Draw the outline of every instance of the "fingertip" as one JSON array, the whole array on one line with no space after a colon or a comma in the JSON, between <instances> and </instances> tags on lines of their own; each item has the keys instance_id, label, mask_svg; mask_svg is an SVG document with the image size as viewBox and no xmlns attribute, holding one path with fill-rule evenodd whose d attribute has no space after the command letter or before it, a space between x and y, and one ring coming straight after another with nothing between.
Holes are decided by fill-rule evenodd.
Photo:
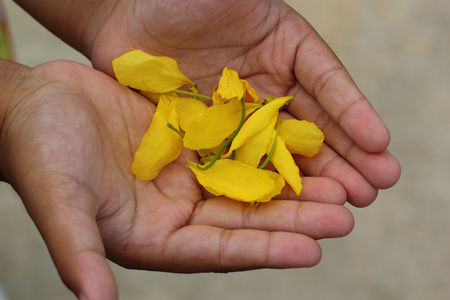
<instances>
[{"instance_id":1,"label":"fingertip","mask_svg":"<svg viewBox=\"0 0 450 300\"><path fill-rule=\"evenodd\" d=\"M390 142L390 133L386 126L375 111L369 102L364 97L360 100L355 102L340 116L339 123L342 127L360 148L370 153L378 153L384 151L388 146Z\"/></svg>"},{"instance_id":2,"label":"fingertip","mask_svg":"<svg viewBox=\"0 0 450 300\"><path fill-rule=\"evenodd\" d=\"M379 153L369 153L359 149L354 150L349 158L352 164L356 166L358 170L375 189L386 189L391 187L397 183L401 174L401 167L397 159L387 150L385 150Z\"/></svg>"},{"instance_id":3,"label":"fingertip","mask_svg":"<svg viewBox=\"0 0 450 300\"><path fill-rule=\"evenodd\" d=\"M297 223L295 228L301 233L311 237L315 239L334 238L342 237L348 235L353 230L354 224L354 218L349 209L341 205L333 204L326 204L320 203L306 202L301 205L300 212L297 218Z\"/></svg>"},{"instance_id":4,"label":"fingertip","mask_svg":"<svg viewBox=\"0 0 450 300\"><path fill-rule=\"evenodd\" d=\"M338 197L339 201L342 201L342 196L346 195L346 201L357 207L365 207L372 203L377 198L378 189L372 185L372 183L368 181L367 176L363 175L361 170L367 169L366 162L361 157L355 158L355 153L367 153L359 149L350 155L354 158L350 162L335 154L332 149L324 145L319 153L313 158L302 158L298 157L296 160L301 168L309 175L325 178L336 181L341 187L335 189L340 191ZM360 166L355 170L355 165ZM329 182L329 184L337 184ZM324 193L324 190L319 193Z\"/></svg>"},{"instance_id":5,"label":"fingertip","mask_svg":"<svg viewBox=\"0 0 450 300\"><path fill-rule=\"evenodd\" d=\"M276 239L270 244L274 245L268 255L268 260L273 263L272 267L279 268L311 267L317 265L320 261L322 257L322 249L316 240L308 236L289 233L278 232L277 236L281 241L277 243Z\"/></svg>"},{"instance_id":6,"label":"fingertip","mask_svg":"<svg viewBox=\"0 0 450 300\"><path fill-rule=\"evenodd\" d=\"M386 150L382 152L375 154L371 154L371 167L366 169L371 170L371 174L368 175L368 178L374 187L381 189L386 189L391 187L397 183L400 177L401 173L401 167L399 161L388 151Z\"/></svg>"},{"instance_id":7,"label":"fingertip","mask_svg":"<svg viewBox=\"0 0 450 300\"><path fill-rule=\"evenodd\" d=\"M376 189L372 187L364 187L360 189L355 189L353 192L349 193L349 196L347 202L351 204L353 206L359 208L363 208L368 206L372 204L376 199L378 195L378 189Z\"/></svg>"},{"instance_id":8,"label":"fingertip","mask_svg":"<svg viewBox=\"0 0 450 300\"><path fill-rule=\"evenodd\" d=\"M336 226L335 237L342 237L347 235L351 233L354 228L355 223L355 219L354 216L351 211L347 208L343 206L339 206L338 208L335 208L340 211L336 214L340 217L338 217L335 222Z\"/></svg>"},{"instance_id":9,"label":"fingertip","mask_svg":"<svg viewBox=\"0 0 450 300\"><path fill-rule=\"evenodd\" d=\"M311 251L312 249L310 257L309 264L305 264L302 266L307 267L313 267L320 263L320 262L322 258L322 250L320 246L316 241L313 247L311 244Z\"/></svg>"},{"instance_id":10,"label":"fingertip","mask_svg":"<svg viewBox=\"0 0 450 300\"><path fill-rule=\"evenodd\" d=\"M379 189L387 189L393 186L399 181L401 174L401 166L399 162L388 150L384 151L385 157L385 165L384 172L385 176L380 176L380 181L376 183L378 184Z\"/></svg>"},{"instance_id":11,"label":"fingertip","mask_svg":"<svg viewBox=\"0 0 450 300\"><path fill-rule=\"evenodd\" d=\"M60 275L67 287L75 293L79 299L91 300L98 299L118 299L118 290L114 275L105 258L101 255L95 252L87 251L73 258L71 262L64 268L59 268Z\"/></svg>"},{"instance_id":12,"label":"fingertip","mask_svg":"<svg viewBox=\"0 0 450 300\"><path fill-rule=\"evenodd\" d=\"M345 236L351 233L354 227L355 220L353 215L349 209L341 205L325 205L327 206L317 207L316 215L310 211L310 220L313 221L309 226L312 227L305 233L316 239L333 238L337 238Z\"/></svg>"}]
</instances>

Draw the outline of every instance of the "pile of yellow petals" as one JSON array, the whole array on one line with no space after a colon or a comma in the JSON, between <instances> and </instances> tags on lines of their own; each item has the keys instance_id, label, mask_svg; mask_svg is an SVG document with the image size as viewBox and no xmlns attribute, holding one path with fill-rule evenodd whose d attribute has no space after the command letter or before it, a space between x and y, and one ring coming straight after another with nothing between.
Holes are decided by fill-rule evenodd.
<instances>
[{"instance_id":1,"label":"pile of yellow petals","mask_svg":"<svg viewBox=\"0 0 450 300\"><path fill-rule=\"evenodd\" d=\"M247 81L240 79L237 72L231 69L225 68L218 84L213 90L211 96L199 95L195 84L179 71L176 61L170 58L153 56L142 51L133 50L114 60L113 66L116 77L121 84L137 90L155 103L157 107L149 128L135 154L132 171L138 179L145 181L153 180L165 166L179 157L183 147L197 151L200 158L199 163L187 160L187 166L193 171L201 185L208 191L217 196L225 196L236 200L254 203L270 201L273 197L279 194L287 182L297 195L301 194L302 187L300 171L291 154L296 154L311 157L318 153L324 139L323 133L314 123L293 119L279 120L278 115L280 110L292 97L268 97L262 100ZM200 98L211 99L212 105L208 106ZM178 89L186 85L191 85L190 91Z\"/></svg>"}]
</instances>

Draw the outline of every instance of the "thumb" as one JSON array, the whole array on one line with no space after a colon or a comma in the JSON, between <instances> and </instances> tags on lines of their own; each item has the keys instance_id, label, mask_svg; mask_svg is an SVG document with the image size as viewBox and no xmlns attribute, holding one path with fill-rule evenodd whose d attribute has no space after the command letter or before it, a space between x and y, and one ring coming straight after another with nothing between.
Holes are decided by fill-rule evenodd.
<instances>
[{"instance_id":1,"label":"thumb","mask_svg":"<svg viewBox=\"0 0 450 300\"><path fill-rule=\"evenodd\" d=\"M118 292L113 273L106 260L105 251L96 221L96 204L95 197L86 188L75 182L55 185L46 189L42 186L37 193L35 188L32 194L23 193L22 198L27 209L45 241L59 274L66 286L74 292L78 298L83 300L118 299Z\"/></svg>"}]
</instances>

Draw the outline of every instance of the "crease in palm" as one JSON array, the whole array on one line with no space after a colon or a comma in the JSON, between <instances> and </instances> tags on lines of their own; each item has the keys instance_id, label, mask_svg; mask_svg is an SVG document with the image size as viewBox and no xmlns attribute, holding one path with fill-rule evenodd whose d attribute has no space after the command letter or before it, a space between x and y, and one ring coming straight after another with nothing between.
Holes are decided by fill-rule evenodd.
<instances>
[{"instance_id":1,"label":"crease in palm","mask_svg":"<svg viewBox=\"0 0 450 300\"><path fill-rule=\"evenodd\" d=\"M152 54L170 56L179 61L181 70L203 87L212 88L224 65L234 68L256 88L271 94L285 94L293 90L301 94L306 92L296 78L295 65L300 58L296 57L301 37L312 31L298 15L278 1L254 1L243 4L238 1L231 2L215 1L197 1L199 6L189 6L187 13L181 4L166 10L160 7L154 8L158 15L152 14L152 10L134 6L124 11L115 10L100 31L89 54L95 67L109 74L112 72L110 62L131 47L139 48ZM111 176L114 180L121 179L119 197L104 197L101 201L106 201L101 207L115 206L115 213L102 223L104 227L101 231L123 231L129 230L128 241L140 256L136 261L143 258L139 245L145 248L149 245L141 242L146 236L152 244L155 236L164 236L166 240L188 224L193 225L199 220L200 224L209 225L203 217L193 218L193 214L204 202L204 195L192 176L175 161L161 173L161 178L149 183L136 182L120 156L128 155L126 161L131 162L131 156L148 126L153 109L152 104L142 104L142 99L138 100L139 105L119 102L137 100L121 91L122 97L114 107L120 115L107 115L105 111L111 112L107 99L92 99L108 129L112 129L108 143L120 138L121 147L109 146L116 151L122 147L122 152L110 154L111 161L118 163L111 172L117 172L117 176ZM124 254L124 242L124 238L117 244L114 239L105 244L114 252ZM243 215L245 208L225 205L225 211L233 215ZM109 184L102 183L106 189L117 190L111 178ZM182 181L187 189L179 190L175 178ZM114 223L118 220L125 225L122 229ZM117 128L126 129L126 137ZM228 6L241 7L231 11ZM214 6L212 10L202 4ZM168 26L155 26L162 22ZM156 243L156 247L164 247L161 243ZM174 218L166 218L167 213ZM112 34L116 38L108 39ZM116 235L124 237L122 232ZM103 191L106 196L110 191ZM111 163L104 161L105 166ZM165 226L163 231L157 230Z\"/></svg>"}]
</instances>

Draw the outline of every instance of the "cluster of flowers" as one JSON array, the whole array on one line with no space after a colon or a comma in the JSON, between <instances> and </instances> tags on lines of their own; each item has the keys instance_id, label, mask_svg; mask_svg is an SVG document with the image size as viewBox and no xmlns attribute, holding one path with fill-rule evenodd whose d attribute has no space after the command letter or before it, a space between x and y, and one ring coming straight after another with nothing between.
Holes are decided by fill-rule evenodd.
<instances>
[{"instance_id":1,"label":"cluster of flowers","mask_svg":"<svg viewBox=\"0 0 450 300\"><path fill-rule=\"evenodd\" d=\"M116 77L121 84L138 90L157 105L151 124L135 154L132 171L139 180L153 180L165 166L179 157L183 147L197 151L200 157L199 164L186 159L187 165L195 174L200 184L208 191L217 196L223 195L236 200L254 203L270 201L273 197L279 194L287 182L298 196L301 192L302 187L300 171L291 154L298 154L309 157L316 155L324 140L323 134L315 124L304 120L288 119L282 120L278 119L279 110L292 96L278 98L270 96L262 100L247 81L240 79L237 72L231 69L225 68L217 87L213 89L212 96L199 95L195 84L179 71L176 61L168 57L156 57L139 50L133 50L112 61ZM210 99L213 105L207 106L200 98ZM190 92L178 89L185 85L191 85Z\"/></svg>"}]
</instances>

